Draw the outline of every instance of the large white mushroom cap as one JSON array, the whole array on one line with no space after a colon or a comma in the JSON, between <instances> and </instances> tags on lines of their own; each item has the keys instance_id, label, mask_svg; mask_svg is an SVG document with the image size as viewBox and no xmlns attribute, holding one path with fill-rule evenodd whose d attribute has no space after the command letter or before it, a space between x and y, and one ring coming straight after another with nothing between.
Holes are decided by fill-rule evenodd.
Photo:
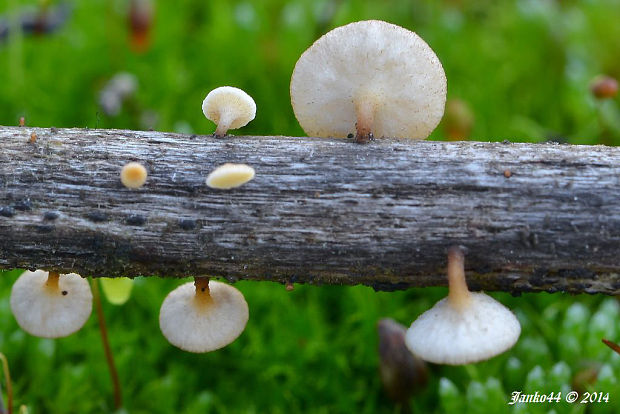
<instances>
[{"instance_id":1,"label":"large white mushroom cap","mask_svg":"<svg viewBox=\"0 0 620 414\"><path fill-rule=\"evenodd\" d=\"M159 320L162 333L170 343L186 351L199 353L212 351L223 347L234 341L243 331L249 318L248 306L241 292L232 286L214 281L209 281L209 298L200 297L196 292L195 284L191 282L182 285L168 294L161 307Z\"/></svg>"},{"instance_id":2,"label":"large white mushroom cap","mask_svg":"<svg viewBox=\"0 0 620 414\"><path fill-rule=\"evenodd\" d=\"M512 312L501 304L486 294L471 292L467 305L460 308L452 305L448 298L444 298L413 322L406 335L406 343L408 348L422 359L434 363L456 365L472 363L488 359L509 349L516 343L521 331L520 324Z\"/></svg>"},{"instance_id":3,"label":"large white mushroom cap","mask_svg":"<svg viewBox=\"0 0 620 414\"><path fill-rule=\"evenodd\" d=\"M219 136L225 135L228 129L235 129L240 128L246 125L255 118L256 112L256 105L251 96L239 88L227 86L223 86L210 91L202 103L202 110L206 118L216 123L217 127L215 134Z\"/></svg>"},{"instance_id":4,"label":"large white mushroom cap","mask_svg":"<svg viewBox=\"0 0 620 414\"><path fill-rule=\"evenodd\" d=\"M296 117L308 136L330 137L345 137L356 130L356 122L363 118L364 127L369 127L374 137L396 137L422 139L428 137L438 124L443 114L446 98L447 83L443 67L432 49L416 34L399 26L378 20L371 20L352 23L332 30L317 40L299 59L293 72L290 88L292 104Z\"/></svg>"},{"instance_id":5,"label":"large white mushroom cap","mask_svg":"<svg viewBox=\"0 0 620 414\"><path fill-rule=\"evenodd\" d=\"M25 271L14 284L11 291L10 304L13 313L20 327L32 335L48 338L54 338L67 336L79 330L89 318L92 308L92 294L88 282L80 276L74 273L62 275L58 278L57 284L48 282L48 271L38 270L34 272Z\"/></svg>"}]
</instances>

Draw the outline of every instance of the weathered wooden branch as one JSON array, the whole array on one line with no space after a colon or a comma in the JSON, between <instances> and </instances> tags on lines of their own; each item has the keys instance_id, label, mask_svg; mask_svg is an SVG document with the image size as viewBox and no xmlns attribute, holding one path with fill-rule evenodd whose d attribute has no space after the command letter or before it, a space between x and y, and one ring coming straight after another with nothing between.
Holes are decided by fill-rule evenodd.
<instances>
[{"instance_id":1,"label":"weathered wooden branch","mask_svg":"<svg viewBox=\"0 0 620 414\"><path fill-rule=\"evenodd\" d=\"M557 291L620 294L620 147L466 142L419 142L380 139L363 146L347 140L283 137L239 137L221 138L141 131L0 127L0 268L44 268L95 276L148 275L171 276L208 275L247 279L326 284L367 284L379 289L446 284L444 272L447 248L457 243L465 247L470 288L508 291ZM244 162L256 168L256 179L239 188L227 191L210 189L204 182L209 172L224 162ZM119 181L120 167L130 160L143 161L150 174L146 185L137 191L124 188ZM36 143L29 142L34 131Z\"/></svg>"}]
</instances>

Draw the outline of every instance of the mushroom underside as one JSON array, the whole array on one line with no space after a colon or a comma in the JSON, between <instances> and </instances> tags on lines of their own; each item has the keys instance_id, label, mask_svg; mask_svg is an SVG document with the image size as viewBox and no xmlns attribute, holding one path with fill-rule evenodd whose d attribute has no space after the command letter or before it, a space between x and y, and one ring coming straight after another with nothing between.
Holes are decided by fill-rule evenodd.
<instances>
[{"instance_id":1,"label":"mushroom underside","mask_svg":"<svg viewBox=\"0 0 620 414\"><path fill-rule=\"evenodd\" d=\"M440 364L461 365L486 360L507 350L515 344L520 334L521 329L518 321L511 311L489 296L483 293L472 292L469 305L465 308L460 310L452 306L447 298L442 299L426 312L413 322L407 333L406 342L409 349L421 358L427 361Z\"/></svg>"},{"instance_id":2,"label":"mushroom underside","mask_svg":"<svg viewBox=\"0 0 620 414\"><path fill-rule=\"evenodd\" d=\"M234 341L243 331L249 317L249 312L247 304L241 293L233 287L220 282L210 281L209 288L211 300L199 300L196 295L196 288L193 282L189 282L178 287L167 296L162 305L159 318L161 331L171 344L190 352L209 352L223 347Z\"/></svg>"}]
</instances>

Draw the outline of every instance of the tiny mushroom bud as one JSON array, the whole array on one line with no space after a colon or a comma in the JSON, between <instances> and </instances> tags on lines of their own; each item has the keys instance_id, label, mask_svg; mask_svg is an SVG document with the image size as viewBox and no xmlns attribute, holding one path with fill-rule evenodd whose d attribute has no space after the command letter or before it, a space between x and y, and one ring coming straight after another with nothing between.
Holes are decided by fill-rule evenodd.
<instances>
[{"instance_id":1,"label":"tiny mushroom bud","mask_svg":"<svg viewBox=\"0 0 620 414\"><path fill-rule=\"evenodd\" d=\"M469 292L465 280L463 252L458 248L452 247L449 252L448 263L449 295L438 302L430 309L413 322L406 335L406 343L411 352L427 361L440 364L461 365L486 360L507 350L515 344L521 332L520 324L512 312L486 294Z\"/></svg>"},{"instance_id":2,"label":"tiny mushroom bud","mask_svg":"<svg viewBox=\"0 0 620 414\"><path fill-rule=\"evenodd\" d=\"M601 99L607 99L612 98L616 96L618 92L618 81L612 77L609 76L599 75L592 80L590 88L592 93L596 98Z\"/></svg>"},{"instance_id":3,"label":"tiny mushroom bud","mask_svg":"<svg viewBox=\"0 0 620 414\"><path fill-rule=\"evenodd\" d=\"M229 285L204 278L195 278L195 283L185 283L168 294L161 307L159 321L162 333L171 344L186 351L198 353L213 351L223 347L234 341L244 330L249 317L248 306L241 292Z\"/></svg>"},{"instance_id":4,"label":"tiny mushroom bud","mask_svg":"<svg viewBox=\"0 0 620 414\"><path fill-rule=\"evenodd\" d=\"M136 189L141 187L145 184L147 176L147 171L145 167L141 164L137 162L130 162L123 166L121 170L120 179L123 185L128 188L132 189Z\"/></svg>"},{"instance_id":5,"label":"tiny mushroom bud","mask_svg":"<svg viewBox=\"0 0 620 414\"><path fill-rule=\"evenodd\" d=\"M207 178L206 181L207 186L217 189L229 189L241 186L254 178L255 172L253 168L245 164L236 164L226 163L212 171Z\"/></svg>"},{"instance_id":6,"label":"tiny mushroom bud","mask_svg":"<svg viewBox=\"0 0 620 414\"><path fill-rule=\"evenodd\" d=\"M215 136L220 137L225 136L229 129L237 129L246 125L255 118L256 112L256 105L252 97L242 90L238 88L227 86L223 86L215 89L208 93L202 104L202 110L206 118L217 124Z\"/></svg>"},{"instance_id":7,"label":"tiny mushroom bud","mask_svg":"<svg viewBox=\"0 0 620 414\"><path fill-rule=\"evenodd\" d=\"M355 129L357 142L365 142L374 137L394 137L424 139L434 130L443 115L446 98L447 83L443 67L432 49L416 34L402 27L382 21L371 20L352 23L332 30L317 40L299 59L293 71L290 87L291 100L295 115L303 129L309 136L345 138Z\"/></svg>"},{"instance_id":8,"label":"tiny mushroom bud","mask_svg":"<svg viewBox=\"0 0 620 414\"><path fill-rule=\"evenodd\" d=\"M79 330L89 318L92 308L92 295L89 283L80 276L74 273L60 275L55 272L47 272L40 269L33 272L27 270L17 279L12 288L10 300L11 309L20 327L32 335L48 338L54 338L67 336Z\"/></svg>"},{"instance_id":9,"label":"tiny mushroom bud","mask_svg":"<svg viewBox=\"0 0 620 414\"><path fill-rule=\"evenodd\" d=\"M379 340L379 372L385 391L394 402L405 407L414 393L423 390L428 381L428 371L425 362L410 352L405 344L406 328L402 325L390 318L380 319L377 325Z\"/></svg>"}]
</instances>

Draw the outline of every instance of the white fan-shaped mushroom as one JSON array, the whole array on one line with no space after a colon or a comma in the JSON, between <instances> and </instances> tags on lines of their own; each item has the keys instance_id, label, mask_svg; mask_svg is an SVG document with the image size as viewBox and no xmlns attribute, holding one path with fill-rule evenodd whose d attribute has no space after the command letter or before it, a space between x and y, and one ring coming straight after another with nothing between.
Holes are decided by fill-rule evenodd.
<instances>
[{"instance_id":1,"label":"white fan-shaped mushroom","mask_svg":"<svg viewBox=\"0 0 620 414\"><path fill-rule=\"evenodd\" d=\"M54 338L67 336L79 330L89 318L92 308L92 294L88 282L80 276L74 273L60 275L54 272L46 272L41 269L34 272L26 271L17 279L12 288L10 301L11 309L20 327L32 335L48 338Z\"/></svg>"},{"instance_id":2,"label":"white fan-shaped mushroom","mask_svg":"<svg viewBox=\"0 0 620 414\"><path fill-rule=\"evenodd\" d=\"M352 23L332 30L317 40L299 59L293 72L290 88L292 105L298 121L308 135L323 137L345 137L355 130L357 142L364 142L373 137L399 137L417 139L424 139L435 129L443 114L446 97L447 84L443 67L432 49L416 34L399 26L382 21L370 20Z\"/></svg>"},{"instance_id":3,"label":"white fan-shaped mushroom","mask_svg":"<svg viewBox=\"0 0 620 414\"><path fill-rule=\"evenodd\" d=\"M253 168L245 164L235 164L227 163L220 166L210 173L207 178L206 181L207 186L218 189L229 189L241 186L254 178L255 172Z\"/></svg>"},{"instance_id":4,"label":"white fan-shaped mushroom","mask_svg":"<svg viewBox=\"0 0 620 414\"><path fill-rule=\"evenodd\" d=\"M486 360L507 350L515 344L521 332L520 324L512 312L495 300L486 294L469 292L465 281L463 252L457 248L452 248L449 253L448 260L449 296L441 300L412 323L406 334L406 346L415 354L427 361L440 364L461 365Z\"/></svg>"},{"instance_id":5,"label":"white fan-shaped mushroom","mask_svg":"<svg viewBox=\"0 0 620 414\"><path fill-rule=\"evenodd\" d=\"M224 136L229 129L235 129L240 128L246 125L255 118L256 112L256 105L252 97L242 90L238 88L227 86L223 86L215 89L208 93L202 104L202 110L206 118L217 124L215 136Z\"/></svg>"},{"instance_id":6,"label":"white fan-shaped mushroom","mask_svg":"<svg viewBox=\"0 0 620 414\"><path fill-rule=\"evenodd\" d=\"M196 278L194 283L189 282L180 286L171 292L165 299L161 307L159 320L161 331L171 344L186 351L199 353L212 351L223 347L234 341L243 331L249 318L248 306L242 294L235 288L229 285L204 278Z\"/></svg>"}]
</instances>

